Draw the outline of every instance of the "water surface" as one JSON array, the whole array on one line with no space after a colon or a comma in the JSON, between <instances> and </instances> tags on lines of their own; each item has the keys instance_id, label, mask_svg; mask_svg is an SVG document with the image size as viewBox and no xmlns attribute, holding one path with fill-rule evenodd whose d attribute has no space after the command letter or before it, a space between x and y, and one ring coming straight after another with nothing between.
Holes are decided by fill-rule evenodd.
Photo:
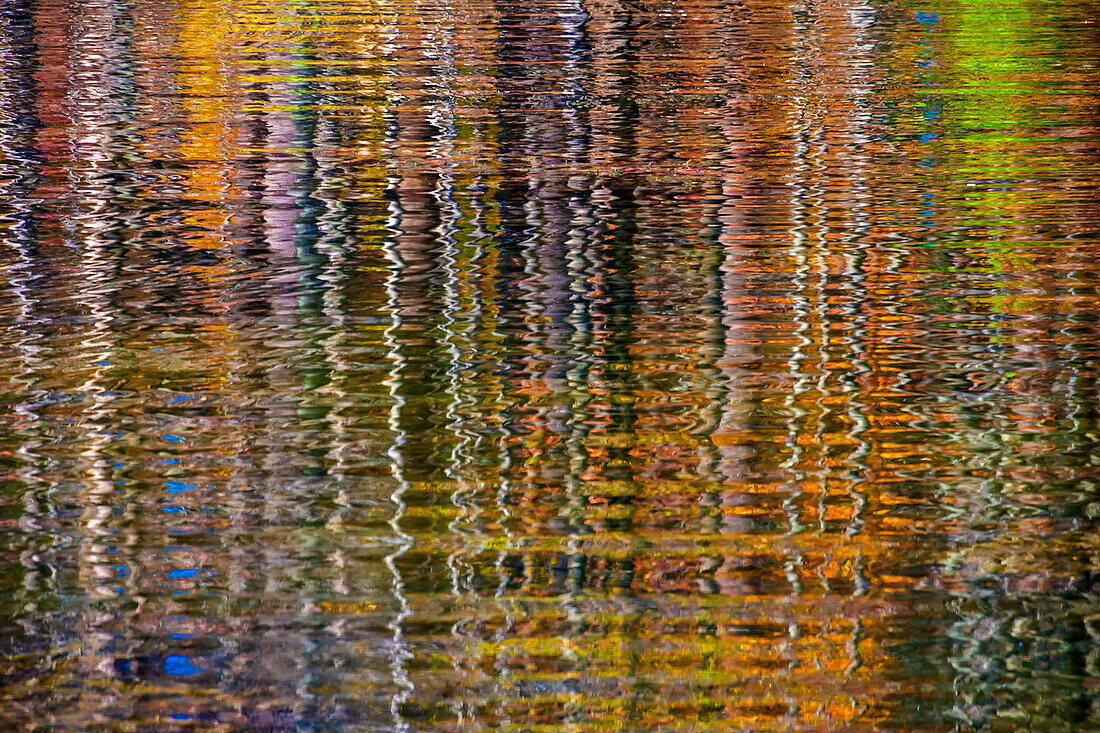
<instances>
[{"instance_id":1,"label":"water surface","mask_svg":"<svg viewBox=\"0 0 1100 733\"><path fill-rule=\"evenodd\" d=\"M0 718L7 726L64 730L626 730L1083 730L1100 728L1100 298L1100 7L1090 0L523 0L1 0L0 10L0 510Z\"/></svg>"}]
</instances>

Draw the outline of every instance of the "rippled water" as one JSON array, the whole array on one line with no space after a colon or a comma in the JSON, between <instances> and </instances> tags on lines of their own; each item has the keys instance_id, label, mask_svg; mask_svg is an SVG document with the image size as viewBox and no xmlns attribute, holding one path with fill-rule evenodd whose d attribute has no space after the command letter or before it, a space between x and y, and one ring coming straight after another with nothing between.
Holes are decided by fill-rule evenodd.
<instances>
[{"instance_id":1,"label":"rippled water","mask_svg":"<svg viewBox=\"0 0 1100 733\"><path fill-rule=\"evenodd\" d=\"M2 0L0 13L0 525L0 722L63 730L646 730L1100 730L1100 297L1100 7L1092 0L678 0L84 0Z\"/></svg>"}]
</instances>

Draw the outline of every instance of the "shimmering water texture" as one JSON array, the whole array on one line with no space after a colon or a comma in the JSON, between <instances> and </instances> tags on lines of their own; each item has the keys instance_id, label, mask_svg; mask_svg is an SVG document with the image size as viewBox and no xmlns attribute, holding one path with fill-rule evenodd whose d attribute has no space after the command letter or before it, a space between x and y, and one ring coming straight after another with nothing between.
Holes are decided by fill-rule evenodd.
<instances>
[{"instance_id":1,"label":"shimmering water texture","mask_svg":"<svg viewBox=\"0 0 1100 733\"><path fill-rule=\"evenodd\" d=\"M1071 0L0 0L0 727L6 730L472 731L1100 730L1100 4Z\"/></svg>"}]
</instances>

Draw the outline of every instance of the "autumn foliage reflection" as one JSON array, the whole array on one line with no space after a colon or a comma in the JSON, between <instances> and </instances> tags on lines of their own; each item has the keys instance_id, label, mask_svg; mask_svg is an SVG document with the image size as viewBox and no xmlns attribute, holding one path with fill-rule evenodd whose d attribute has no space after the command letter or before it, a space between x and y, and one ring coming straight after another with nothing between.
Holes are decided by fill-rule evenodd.
<instances>
[{"instance_id":1,"label":"autumn foliage reflection","mask_svg":"<svg viewBox=\"0 0 1100 733\"><path fill-rule=\"evenodd\" d=\"M512 2L92 2L10 1L0 8L0 374L3 378L0 623L6 639L2 719L60 727L198 725L236 729L782 730L1085 727L1096 723L1097 466L1097 37L1090 3L782 3L733 0Z\"/></svg>"}]
</instances>

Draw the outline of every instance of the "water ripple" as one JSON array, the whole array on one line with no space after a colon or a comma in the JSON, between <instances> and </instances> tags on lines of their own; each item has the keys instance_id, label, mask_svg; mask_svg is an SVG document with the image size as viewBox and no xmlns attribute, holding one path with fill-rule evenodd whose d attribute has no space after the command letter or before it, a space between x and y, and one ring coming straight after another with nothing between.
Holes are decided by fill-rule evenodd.
<instances>
[{"instance_id":1,"label":"water ripple","mask_svg":"<svg viewBox=\"0 0 1100 733\"><path fill-rule=\"evenodd\" d=\"M9 386L0 398L0 717L17 727L284 730L558 730L1085 729L1097 726L1097 373L1097 274L1100 41L1089 2L916 3L615 0L319 2L9 0L0 9L0 375Z\"/></svg>"}]
</instances>

